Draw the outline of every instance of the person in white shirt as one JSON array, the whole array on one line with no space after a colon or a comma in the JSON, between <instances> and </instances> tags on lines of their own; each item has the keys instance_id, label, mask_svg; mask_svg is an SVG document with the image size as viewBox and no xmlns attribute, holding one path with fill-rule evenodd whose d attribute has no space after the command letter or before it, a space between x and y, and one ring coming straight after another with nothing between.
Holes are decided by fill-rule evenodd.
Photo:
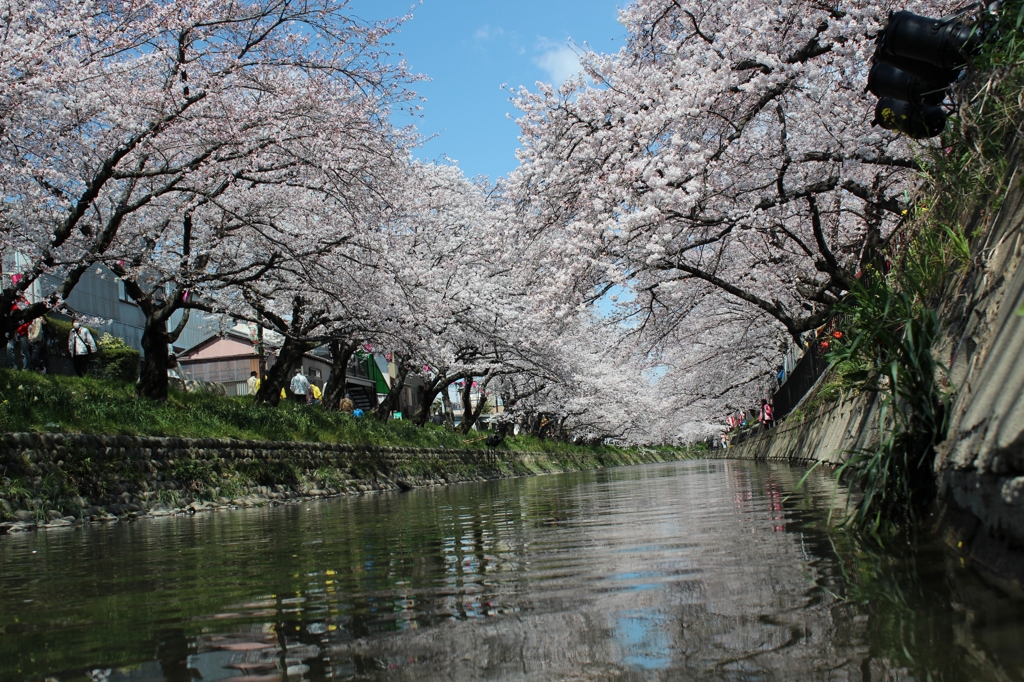
<instances>
[{"instance_id":1,"label":"person in white shirt","mask_svg":"<svg viewBox=\"0 0 1024 682\"><path fill-rule=\"evenodd\" d=\"M69 351L76 373L79 377L84 376L87 370L89 356L98 352L97 345L89 329L83 326L76 320L69 335Z\"/></svg>"},{"instance_id":2,"label":"person in white shirt","mask_svg":"<svg viewBox=\"0 0 1024 682\"><path fill-rule=\"evenodd\" d=\"M307 400L306 394L309 390L310 386L308 379L304 376L300 367L295 369L295 374L290 383L290 387L293 399L297 402L305 404Z\"/></svg>"},{"instance_id":3,"label":"person in white shirt","mask_svg":"<svg viewBox=\"0 0 1024 682\"><path fill-rule=\"evenodd\" d=\"M256 395L258 392L261 384L260 380L256 371L252 371L249 378L246 381L249 393L249 395Z\"/></svg>"}]
</instances>

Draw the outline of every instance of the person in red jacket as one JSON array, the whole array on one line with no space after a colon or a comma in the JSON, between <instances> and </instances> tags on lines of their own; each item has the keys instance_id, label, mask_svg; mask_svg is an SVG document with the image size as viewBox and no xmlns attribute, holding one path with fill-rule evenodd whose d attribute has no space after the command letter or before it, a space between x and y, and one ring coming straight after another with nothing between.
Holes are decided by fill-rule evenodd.
<instances>
[{"instance_id":1,"label":"person in red jacket","mask_svg":"<svg viewBox=\"0 0 1024 682\"><path fill-rule=\"evenodd\" d=\"M20 346L22 362L21 370L27 370L29 365L30 353L28 338L27 336L30 323L26 321L19 325L8 340L7 347L7 365L13 369L17 368L16 353ZM21 305L27 303L24 298L20 298L12 305L11 312L16 312L20 309Z\"/></svg>"}]
</instances>

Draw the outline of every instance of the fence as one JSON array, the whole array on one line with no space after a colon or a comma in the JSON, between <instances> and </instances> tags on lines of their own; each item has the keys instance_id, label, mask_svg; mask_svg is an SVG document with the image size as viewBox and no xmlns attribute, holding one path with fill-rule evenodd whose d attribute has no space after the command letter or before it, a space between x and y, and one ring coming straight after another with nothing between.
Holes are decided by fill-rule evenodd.
<instances>
[{"instance_id":1,"label":"fence","mask_svg":"<svg viewBox=\"0 0 1024 682\"><path fill-rule=\"evenodd\" d=\"M843 316L832 316L819 331L815 339L811 341L803 356L786 378L784 383L775 391L772 401L775 419L782 419L793 409L815 384L819 378L828 368L829 364L825 356L831 343L835 340L842 338L846 320Z\"/></svg>"}]
</instances>

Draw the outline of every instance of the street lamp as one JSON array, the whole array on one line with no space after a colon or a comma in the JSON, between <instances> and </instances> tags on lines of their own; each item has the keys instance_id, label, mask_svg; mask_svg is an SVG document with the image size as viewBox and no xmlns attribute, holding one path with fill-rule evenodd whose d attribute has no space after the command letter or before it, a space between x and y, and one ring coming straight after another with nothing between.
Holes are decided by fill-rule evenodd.
<instances>
[{"instance_id":1,"label":"street lamp","mask_svg":"<svg viewBox=\"0 0 1024 682\"><path fill-rule=\"evenodd\" d=\"M878 125L887 130L896 130L905 134L914 139L925 139L939 135L944 128L947 120L947 113L939 106L919 106L900 100L888 97L881 97L877 105L872 125Z\"/></svg>"},{"instance_id":2,"label":"street lamp","mask_svg":"<svg viewBox=\"0 0 1024 682\"><path fill-rule=\"evenodd\" d=\"M967 27L957 21L955 16L942 19L934 19L917 15L906 10L890 14L889 22L879 38L879 51L889 57L902 57L926 63L942 69L959 69L966 65L970 57L977 54L983 42L977 27Z\"/></svg>"},{"instance_id":3,"label":"street lamp","mask_svg":"<svg viewBox=\"0 0 1024 682\"><path fill-rule=\"evenodd\" d=\"M945 127L948 116L939 105L943 102L950 84L957 79L970 57L978 53L984 40L978 26L968 27L956 20L963 12L941 19L934 19L917 15L905 10L890 14L888 24L879 36L873 66L869 74L867 89L880 98L872 125L899 131L915 139L923 139L939 135Z\"/></svg>"}]
</instances>

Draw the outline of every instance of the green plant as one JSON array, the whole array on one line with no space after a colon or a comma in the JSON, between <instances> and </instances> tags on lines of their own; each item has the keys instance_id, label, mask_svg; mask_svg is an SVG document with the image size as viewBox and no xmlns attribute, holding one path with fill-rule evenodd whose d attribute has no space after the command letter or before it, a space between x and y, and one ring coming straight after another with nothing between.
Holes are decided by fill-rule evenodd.
<instances>
[{"instance_id":1,"label":"green plant","mask_svg":"<svg viewBox=\"0 0 1024 682\"><path fill-rule=\"evenodd\" d=\"M9 501L15 509L28 506L29 501L32 499L32 495L22 479L3 477L0 481L0 499ZM0 506L0 516L7 517L7 511L4 506Z\"/></svg>"},{"instance_id":2,"label":"green plant","mask_svg":"<svg viewBox=\"0 0 1024 682\"><path fill-rule=\"evenodd\" d=\"M919 296L897 289L893 278L874 274L857 283L839 309L848 321L848 332L829 354L830 362L861 368L848 372L845 378L860 390L878 394L881 399L879 417L880 443L876 449L852 451L837 471L837 477L847 477L861 488L863 496L847 520L852 525L876 531L887 520L914 521L917 511L935 494L932 467L935 444L946 430L945 405L949 397L940 387L944 370L932 355L932 345L940 330L935 311L924 306Z\"/></svg>"},{"instance_id":3,"label":"green plant","mask_svg":"<svg viewBox=\"0 0 1024 682\"><path fill-rule=\"evenodd\" d=\"M158 491L157 496L158 502L159 502L169 507L176 507L180 505L180 495L176 490L166 489L166 488Z\"/></svg>"},{"instance_id":4,"label":"green plant","mask_svg":"<svg viewBox=\"0 0 1024 682\"><path fill-rule=\"evenodd\" d=\"M48 331L48 337L47 350L50 355L56 355L64 357L68 357L68 341L72 328L73 323L47 316L46 319ZM89 330L95 334L95 330Z\"/></svg>"},{"instance_id":5,"label":"green plant","mask_svg":"<svg viewBox=\"0 0 1024 682\"><path fill-rule=\"evenodd\" d=\"M0 497L12 501L26 502L31 499L31 495L23 480L19 478L11 478L5 477L0 480Z\"/></svg>"},{"instance_id":6,"label":"green plant","mask_svg":"<svg viewBox=\"0 0 1024 682\"><path fill-rule=\"evenodd\" d=\"M49 509L57 510L70 515L79 515L82 509L81 507L79 490L76 484L61 469L44 475L38 488L44 499L44 505Z\"/></svg>"},{"instance_id":7,"label":"green plant","mask_svg":"<svg viewBox=\"0 0 1024 682\"><path fill-rule=\"evenodd\" d=\"M242 476L256 484L265 486L281 484L292 484L298 481L299 473L292 463L279 460L275 461L262 461L254 460L250 462L239 462L235 464L236 471Z\"/></svg>"},{"instance_id":8,"label":"green plant","mask_svg":"<svg viewBox=\"0 0 1024 682\"><path fill-rule=\"evenodd\" d=\"M233 468L221 475L217 491L219 496L231 499L235 499L248 493L249 488L255 483L249 477Z\"/></svg>"},{"instance_id":9,"label":"green plant","mask_svg":"<svg viewBox=\"0 0 1024 682\"><path fill-rule=\"evenodd\" d=\"M175 461L172 470L173 477L182 484L201 491L214 483L215 475L212 464L206 461L189 458L182 458Z\"/></svg>"},{"instance_id":10,"label":"green plant","mask_svg":"<svg viewBox=\"0 0 1024 682\"><path fill-rule=\"evenodd\" d=\"M333 467L320 467L314 474L324 487L338 489L344 486L345 479L342 473L337 469Z\"/></svg>"},{"instance_id":11,"label":"green plant","mask_svg":"<svg viewBox=\"0 0 1024 682\"><path fill-rule=\"evenodd\" d=\"M964 274L971 265L972 261L970 242L967 236L957 229L949 225L944 225L943 227L946 238L945 242L948 249L949 255L959 274Z\"/></svg>"},{"instance_id":12,"label":"green plant","mask_svg":"<svg viewBox=\"0 0 1024 682\"><path fill-rule=\"evenodd\" d=\"M139 369L140 353L126 344L123 339L104 333L97 344L99 351L96 372L100 378L130 382L136 381L139 376Z\"/></svg>"}]
</instances>

